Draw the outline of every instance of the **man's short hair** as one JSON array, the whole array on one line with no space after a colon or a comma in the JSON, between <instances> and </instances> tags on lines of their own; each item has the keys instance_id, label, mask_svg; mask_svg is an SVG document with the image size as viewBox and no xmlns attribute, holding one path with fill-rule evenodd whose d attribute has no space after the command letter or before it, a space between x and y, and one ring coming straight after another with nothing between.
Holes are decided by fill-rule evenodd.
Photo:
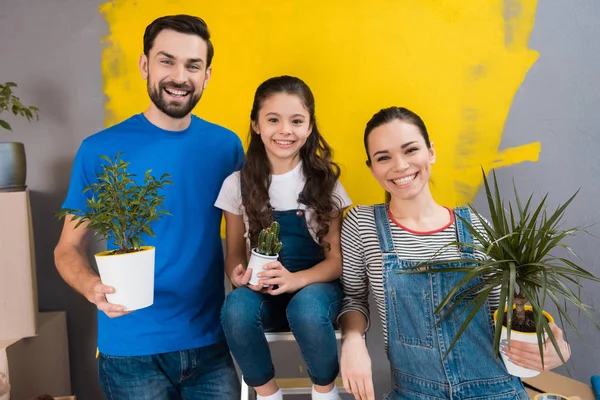
<instances>
[{"instance_id":1,"label":"man's short hair","mask_svg":"<svg viewBox=\"0 0 600 400\"><path fill-rule=\"evenodd\" d=\"M210 39L210 34L207 25L204 20L198 17L183 14L178 15L164 16L157 19L147 26L143 39L144 53L147 57L154 44L154 40L159 33L164 30L172 30L180 33L196 35L202 38L207 44L207 54L206 67L208 68L211 64L214 53L214 49Z\"/></svg>"}]
</instances>

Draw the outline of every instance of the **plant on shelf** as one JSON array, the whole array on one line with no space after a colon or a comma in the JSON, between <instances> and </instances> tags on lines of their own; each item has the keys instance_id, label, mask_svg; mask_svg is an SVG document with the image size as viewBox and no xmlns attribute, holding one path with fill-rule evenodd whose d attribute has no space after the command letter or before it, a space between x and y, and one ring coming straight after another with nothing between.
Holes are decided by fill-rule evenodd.
<instances>
[{"instance_id":1,"label":"plant on shelf","mask_svg":"<svg viewBox=\"0 0 600 400\"><path fill-rule=\"evenodd\" d=\"M29 121L35 118L36 120L40 119L38 114L39 110L36 106L27 106L23 105L19 98L13 94L13 89L18 86L13 82L7 82L0 85L0 114L4 112L12 112L15 116L19 115L26 118ZM10 124L3 119L0 119L0 127L8 130L12 130Z\"/></svg>"},{"instance_id":2,"label":"plant on shelf","mask_svg":"<svg viewBox=\"0 0 600 400\"><path fill-rule=\"evenodd\" d=\"M7 142L0 142L0 192L24 191L26 188L27 164L25 148L24 144L20 142L9 141ZM11 113L25 118L29 121L39 119L37 107L24 105L13 93L13 89L18 86L13 82L0 83L0 131L8 130L12 131L11 125L5 120L4 116Z\"/></svg>"}]
</instances>

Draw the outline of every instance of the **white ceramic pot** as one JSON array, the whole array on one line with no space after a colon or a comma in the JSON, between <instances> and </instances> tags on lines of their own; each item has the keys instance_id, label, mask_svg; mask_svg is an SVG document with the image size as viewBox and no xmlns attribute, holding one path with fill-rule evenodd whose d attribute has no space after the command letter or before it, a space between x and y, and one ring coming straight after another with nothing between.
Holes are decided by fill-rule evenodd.
<instances>
[{"instance_id":1,"label":"white ceramic pot","mask_svg":"<svg viewBox=\"0 0 600 400\"><path fill-rule=\"evenodd\" d=\"M111 251L107 251L95 254L95 258L97 263L100 276L103 284L111 286L115 288L115 293L106 295L109 303L125 306L125 311L131 311L144 308L153 304L154 292L155 248L150 246L143 246L141 251L130 253L110 255Z\"/></svg>"},{"instance_id":2,"label":"white ceramic pot","mask_svg":"<svg viewBox=\"0 0 600 400\"><path fill-rule=\"evenodd\" d=\"M278 255L268 256L258 253L256 249L252 249L250 258L247 269L248 268L252 270L252 274L249 283L252 285L257 285L259 281L258 274L259 272L263 271L265 265L274 261L278 260Z\"/></svg>"},{"instance_id":3,"label":"white ceramic pot","mask_svg":"<svg viewBox=\"0 0 600 400\"><path fill-rule=\"evenodd\" d=\"M536 376L541 373L538 371L521 367L515 364L511 361L504 354L500 353L502 359L506 367L509 374L522 378L528 378ZM516 331L511 329L511 340L520 341L529 343L538 344L537 334L535 332L529 333ZM501 335L501 340L507 340L507 329L503 324ZM543 310L543 314L547 319L549 323L554 321L553 317ZM494 321L497 325L497 309L494 313ZM525 306L525 310L532 310L532 306ZM544 341L548 336L544 335Z\"/></svg>"}]
</instances>

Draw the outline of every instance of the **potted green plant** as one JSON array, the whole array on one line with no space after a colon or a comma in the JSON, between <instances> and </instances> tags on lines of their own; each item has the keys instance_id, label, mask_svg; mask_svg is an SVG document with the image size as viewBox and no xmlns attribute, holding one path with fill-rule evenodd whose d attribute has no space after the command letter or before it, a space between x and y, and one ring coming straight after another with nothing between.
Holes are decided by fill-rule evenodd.
<instances>
[{"instance_id":1,"label":"potted green plant","mask_svg":"<svg viewBox=\"0 0 600 400\"><path fill-rule=\"evenodd\" d=\"M115 293L107 295L107 299L110 303L123 305L126 311L144 308L153 304L154 290L154 270L155 250L154 246L144 246L142 235L155 236L151 224L164 215L171 215L163 207L164 197L159 193L165 186L172 183L166 179L170 176L165 173L158 179L151 175L151 170L146 171L143 185L136 185L134 179L135 175L127 172L129 162L123 161L119 152L113 161L104 155L100 157L105 161L102 165L102 171L97 174L97 182L85 187L84 192L91 191L92 195L87 201L86 210L63 208L58 214L59 219L72 214L72 220L78 220L76 227L87 222L89 228L115 246L114 250L105 251L95 254L95 258L102 283L115 287Z\"/></svg>"},{"instance_id":2,"label":"potted green plant","mask_svg":"<svg viewBox=\"0 0 600 400\"><path fill-rule=\"evenodd\" d=\"M579 335L577 327L567 312L567 303L571 304L588 316L596 327L600 328L589 307L580 300L581 279L600 282L599 278L590 273L573 261L558 254L562 250L578 258L577 254L565 243L565 239L584 229L577 227L563 228L565 212L577 193L551 213L547 211L547 194L535 205L532 194L523 205L513 183L516 205L505 202L501 197L495 173L493 171L493 192L482 170L490 219L489 223L471 204L470 208L483 225L484 232L476 229L473 224L461 219L476 241L472 243L455 242L448 245L469 247L486 255L486 259L469 261L470 265L465 265L465 259L423 263L415 267L414 273L458 272L464 274L461 280L445 297L436 310L444 318L455 312L469 312L448 351L452 348L473 318L477 310L485 304L490 293L496 288L500 287L499 309L494 313L495 331L493 342L493 352L497 356L501 341L514 339L538 344L543 364L543 343L548 337L564 363L564 359L549 325L555 319L543 309L548 299L555 304L560 322L564 329L565 322ZM503 360L510 374L521 377L535 377L539 372L517 366L501 353ZM458 266L450 268L435 268L436 265L450 263ZM475 277L481 277L480 283L473 284Z\"/></svg>"},{"instance_id":3,"label":"potted green plant","mask_svg":"<svg viewBox=\"0 0 600 400\"><path fill-rule=\"evenodd\" d=\"M275 220L270 226L261 230L258 237L257 247L252 249L248 267L253 271L249 283L252 285L257 285L259 281L258 273L263 270L263 266L278 259L278 254L282 247L282 244L279 239L280 224Z\"/></svg>"},{"instance_id":4,"label":"potted green plant","mask_svg":"<svg viewBox=\"0 0 600 400\"><path fill-rule=\"evenodd\" d=\"M23 143L17 142L0 142L0 192L17 191L25 190L26 186L26 157ZM13 89L18 86L12 82L7 82L0 85L0 114L7 112L23 117L30 121L33 119L39 119L38 112L39 111L36 107L23 105L18 97L14 96ZM0 117L0 128L12 131L11 125Z\"/></svg>"}]
</instances>

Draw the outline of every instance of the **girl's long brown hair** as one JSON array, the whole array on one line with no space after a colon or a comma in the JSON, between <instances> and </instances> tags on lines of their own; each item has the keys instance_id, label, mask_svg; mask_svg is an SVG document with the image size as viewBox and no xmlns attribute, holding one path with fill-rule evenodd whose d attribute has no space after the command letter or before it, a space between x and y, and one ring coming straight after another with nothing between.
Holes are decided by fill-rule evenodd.
<instances>
[{"instance_id":1,"label":"girl's long brown hair","mask_svg":"<svg viewBox=\"0 0 600 400\"><path fill-rule=\"evenodd\" d=\"M284 93L297 96L301 99L309 114L312 131L300 151L300 157L306 182L302 192L299 196L299 201L314 212L317 239L325 250L329 250L329 244L323 238L328 234L331 221L336 212L341 212L341 200L334 196L333 192L340 174L340 167L332 161L332 150L319 132L315 117L315 104L313 95L309 87L299 78L288 76L281 76L268 79L257 88L250 117L249 142L244 166L241 171L242 202L249 221L249 236L254 247L259 232L274 220L268 192L271 181L271 166L263 142L252 126L252 122L258 123L258 114L265 100L275 94Z\"/></svg>"}]
</instances>

